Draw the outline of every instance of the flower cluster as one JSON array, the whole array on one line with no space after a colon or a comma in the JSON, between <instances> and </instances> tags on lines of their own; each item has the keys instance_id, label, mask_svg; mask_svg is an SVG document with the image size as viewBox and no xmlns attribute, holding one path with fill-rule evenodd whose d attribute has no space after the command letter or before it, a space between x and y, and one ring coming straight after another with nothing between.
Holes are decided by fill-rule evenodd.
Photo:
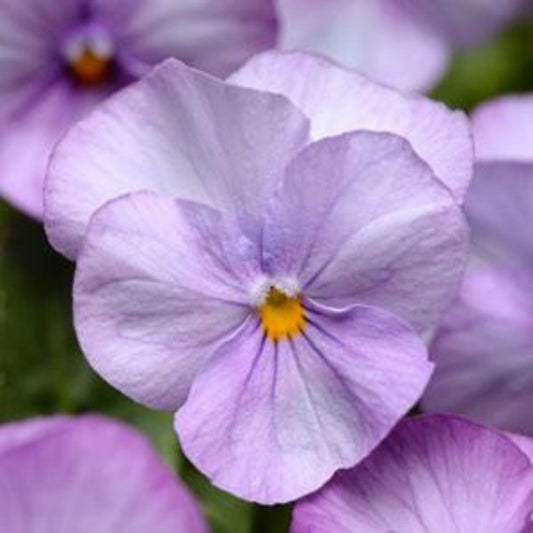
<instances>
[{"instance_id":1,"label":"flower cluster","mask_svg":"<svg viewBox=\"0 0 533 533\"><path fill-rule=\"evenodd\" d=\"M174 429L185 457L215 486L245 500L268 505L295 501L291 532L527 533L533 529L533 432L533 240L533 95L507 96L481 105L471 116L410 90L427 90L440 78L454 50L484 41L525 9L523 1L331 0L149 0L0 0L0 195L43 223L51 247L74 263L73 322L81 349L93 370L122 394L149 408L174 412ZM209 529L195 500L134 430L101 416L53 416L0 425L0 530L11 533L204 532Z\"/></svg>"}]
</instances>

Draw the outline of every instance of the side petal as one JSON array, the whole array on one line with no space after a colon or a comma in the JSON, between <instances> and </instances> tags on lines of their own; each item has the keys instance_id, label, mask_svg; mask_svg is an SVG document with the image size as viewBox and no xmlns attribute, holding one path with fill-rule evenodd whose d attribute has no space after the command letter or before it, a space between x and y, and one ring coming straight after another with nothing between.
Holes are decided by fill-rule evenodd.
<instances>
[{"instance_id":1,"label":"side petal","mask_svg":"<svg viewBox=\"0 0 533 533\"><path fill-rule=\"evenodd\" d=\"M183 449L190 460L218 486L242 498L268 504L293 500L318 489L336 470L354 465L365 457L386 435L403 414L416 402L429 378L432 367L427 360L424 346L411 329L392 315L377 309L358 307L339 313L320 310L306 302L307 323L303 334L275 343L265 338L256 320L250 320L240 333L222 346L194 381L187 401L176 415L176 427Z\"/></svg>"},{"instance_id":2,"label":"side petal","mask_svg":"<svg viewBox=\"0 0 533 533\"><path fill-rule=\"evenodd\" d=\"M533 95L514 95L499 98L485 103L476 109L472 116L472 129L474 136L477 161L512 161L533 164Z\"/></svg>"},{"instance_id":3,"label":"side petal","mask_svg":"<svg viewBox=\"0 0 533 533\"><path fill-rule=\"evenodd\" d=\"M55 418L31 420L0 427L0 472L0 530L11 533L24 533L30 531L49 533L64 531L80 533L113 533L118 531L172 533L183 531L194 533L206 533L208 529L196 503L188 492L162 463L144 437L120 423L96 416L84 416L74 419L60 418L58 423ZM2 443L5 435L26 433L25 441L5 448ZM17 429L19 424L24 426L22 430Z\"/></svg>"},{"instance_id":4,"label":"side petal","mask_svg":"<svg viewBox=\"0 0 533 533\"><path fill-rule=\"evenodd\" d=\"M472 177L473 149L468 119L463 112L450 110L445 106L421 96L403 94L375 83L354 72L343 69L323 59L300 53L285 53L267 52L253 58L230 78L233 83L285 95L311 120L312 135L315 140L355 130L363 130L394 133L408 140L417 154L431 167L437 177L451 189L460 202Z\"/></svg>"},{"instance_id":5,"label":"side petal","mask_svg":"<svg viewBox=\"0 0 533 533\"><path fill-rule=\"evenodd\" d=\"M435 415L404 420L365 461L353 469L339 473L320 491L296 504L290 533L322 533L337 532L384 533L392 531L415 533L439 532L478 533L524 532L533 503L533 470L526 456L505 435L458 418Z\"/></svg>"},{"instance_id":6,"label":"side petal","mask_svg":"<svg viewBox=\"0 0 533 533\"><path fill-rule=\"evenodd\" d=\"M281 31L278 46L284 50L303 50L326 56L347 67L352 68L380 82L404 90L422 91L431 88L444 72L451 54L450 47L441 36L415 18L398 3L387 0L330 0L326 2L318 0L279 0L279 6Z\"/></svg>"},{"instance_id":7,"label":"side petal","mask_svg":"<svg viewBox=\"0 0 533 533\"><path fill-rule=\"evenodd\" d=\"M45 193L45 220L48 236L55 247L70 258L76 258L90 215L108 200L129 192L147 190L190 200L209 201L218 206L238 206L242 210L257 212L278 175L292 156L308 139L307 120L284 98L231 86L187 67L175 60L167 60L138 83L131 85L108 100L86 119L77 124L57 147L50 163Z\"/></svg>"},{"instance_id":8,"label":"side petal","mask_svg":"<svg viewBox=\"0 0 533 533\"><path fill-rule=\"evenodd\" d=\"M177 201L147 193L137 193L112 201L97 212L91 221L77 267L74 288L75 327L83 350L92 366L115 387L139 402L161 409L175 409L184 401L193 377L213 351L214 347L242 323L248 314L246 290L247 269L253 270L257 262L245 239L225 231L221 216L209 208Z\"/></svg>"},{"instance_id":9,"label":"side petal","mask_svg":"<svg viewBox=\"0 0 533 533\"><path fill-rule=\"evenodd\" d=\"M272 0L205 0L200 2L196 0L152 0L148 1L109 0L98 3L98 12L113 26L121 48L138 61L148 64L154 64L169 57L175 57L196 68L218 75L225 76L238 67L250 56L274 46L277 26Z\"/></svg>"},{"instance_id":10,"label":"side petal","mask_svg":"<svg viewBox=\"0 0 533 533\"><path fill-rule=\"evenodd\" d=\"M263 239L265 254L264 265L274 273L288 271L301 281L306 295L334 307L364 304L385 308L400 316L422 331L434 324L454 296L463 271L468 244L466 224L460 210L447 190L434 177L430 170L414 153L406 141L394 135L379 133L356 132L317 142L304 149L289 166L285 178L274 199L265 226Z\"/></svg>"}]
</instances>

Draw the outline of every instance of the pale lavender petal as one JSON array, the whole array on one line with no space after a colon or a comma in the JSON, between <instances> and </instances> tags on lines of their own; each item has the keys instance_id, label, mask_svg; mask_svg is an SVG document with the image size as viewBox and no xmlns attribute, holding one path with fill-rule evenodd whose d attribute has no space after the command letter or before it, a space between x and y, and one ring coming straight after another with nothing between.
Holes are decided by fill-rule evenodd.
<instances>
[{"instance_id":1,"label":"pale lavender petal","mask_svg":"<svg viewBox=\"0 0 533 533\"><path fill-rule=\"evenodd\" d=\"M394 133L408 140L417 154L432 168L437 177L453 191L459 201L463 198L472 176L473 150L468 120L463 112L450 110L444 105L420 96L402 94L372 82L354 72L343 69L325 60L300 53L283 54L273 52L257 55L229 79L241 85L285 95L310 119L313 139L318 139L356 130L363 130Z\"/></svg>"},{"instance_id":2,"label":"pale lavender petal","mask_svg":"<svg viewBox=\"0 0 533 533\"><path fill-rule=\"evenodd\" d=\"M256 320L251 319L236 336L224 344L195 380L186 403L177 413L176 427L183 449L191 461L211 479L214 484L243 498L267 504L292 500L319 488L337 469L352 466L368 454L390 430L397 421L416 401L428 379L432 368L426 357L424 346L411 329L392 315L380 310L359 306L343 312L317 309L310 301L305 303L308 322L302 334L276 343L266 339Z\"/></svg>"},{"instance_id":3,"label":"pale lavender petal","mask_svg":"<svg viewBox=\"0 0 533 533\"><path fill-rule=\"evenodd\" d=\"M12 533L114 533L121 531L132 533L145 533L150 530L159 533L206 533L208 529L196 504L184 486L177 481L156 455L145 438L120 423L96 416L84 416L76 419L61 418L37 419L0 427L0 531ZM24 434L24 440L13 442L12 434ZM7 438L9 446L2 442Z\"/></svg>"},{"instance_id":4,"label":"pale lavender petal","mask_svg":"<svg viewBox=\"0 0 533 533\"><path fill-rule=\"evenodd\" d=\"M363 132L357 132L317 142L304 149L288 168L284 182L274 197L264 232L265 268L274 274L287 273L301 280L305 295L338 308L358 303L380 307L396 313L422 331L434 324L453 297L462 275L468 245L467 230L464 218L452 197L433 175L428 167L417 158L406 141L394 135Z\"/></svg>"},{"instance_id":5,"label":"pale lavender petal","mask_svg":"<svg viewBox=\"0 0 533 533\"><path fill-rule=\"evenodd\" d=\"M514 16L519 14L523 0L400 0L399 2L404 8L409 9L411 14L418 19L420 23L428 25L436 33L440 33L452 43L461 46L470 46L475 45L490 37L512 20Z\"/></svg>"},{"instance_id":6,"label":"pale lavender petal","mask_svg":"<svg viewBox=\"0 0 533 533\"><path fill-rule=\"evenodd\" d=\"M448 532L461 533L524 533L533 507L533 470L527 458L513 442L503 434L458 418L435 415L402 421L381 446L362 463L353 469L339 473L320 491L297 504L293 514L291 533L328 533L332 531L343 533L389 533L393 532L410 533Z\"/></svg>"},{"instance_id":7,"label":"pale lavender petal","mask_svg":"<svg viewBox=\"0 0 533 533\"><path fill-rule=\"evenodd\" d=\"M170 60L157 67L144 79L111 98L87 118L76 125L54 152L49 170L45 194L45 219L48 235L53 245L70 258L76 258L89 217L103 203L122 194L138 190L151 190L167 195L193 200L205 200L218 205L236 204L242 209L257 213L267 197L279 174L296 150L306 142L308 135L306 119L287 101L281 97L231 86L187 67L175 60Z\"/></svg>"},{"instance_id":8,"label":"pale lavender petal","mask_svg":"<svg viewBox=\"0 0 533 533\"><path fill-rule=\"evenodd\" d=\"M451 50L445 39L426 25L420 23L395 0L279 0L280 34L278 46L284 50L303 50L323 55L365 74L375 80L400 89L421 91L431 88L444 72L451 54Z\"/></svg>"},{"instance_id":9,"label":"pale lavender petal","mask_svg":"<svg viewBox=\"0 0 533 533\"><path fill-rule=\"evenodd\" d=\"M194 67L219 75L226 75L239 66L249 57L256 53L272 47L275 43L277 24L272 0L144 0L106 0L97 2L98 11L109 24L113 25L120 46L128 56L147 64L154 64L169 57L175 57Z\"/></svg>"},{"instance_id":10,"label":"pale lavender petal","mask_svg":"<svg viewBox=\"0 0 533 533\"><path fill-rule=\"evenodd\" d=\"M101 209L92 219L77 266L74 290L75 325L81 345L91 365L112 385L136 400L157 408L175 409L185 400L191 381L219 342L239 327L249 313L246 280L254 277L258 263L257 252L245 238L231 232L219 214L209 208L158 196L151 193L137 193L112 201Z\"/></svg>"},{"instance_id":11,"label":"pale lavender petal","mask_svg":"<svg viewBox=\"0 0 533 533\"><path fill-rule=\"evenodd\" d=\"M475 143L476 159L480 161L512 161L533 164L533 95L514 95L504 97L485 103L475 110L472 116L472 124Z\"/></svg>"},{"instance_id":12,"label":"pale lavender petal","mask_svg":"<svg viewBox=\"0 0 533 533\"><path fill-rule=\"evenodd\" d=\"M531 415L531 407L533 400L533 276L525 270L499 269L479 266L470 268L463 283L459 298L451 307L430 347L431 358L436 362L436 372L424 395L423 408L429 411L446 411L464 414L490 425L517 432L533 433L533 421Z\"/></svg>"}]
</instances>

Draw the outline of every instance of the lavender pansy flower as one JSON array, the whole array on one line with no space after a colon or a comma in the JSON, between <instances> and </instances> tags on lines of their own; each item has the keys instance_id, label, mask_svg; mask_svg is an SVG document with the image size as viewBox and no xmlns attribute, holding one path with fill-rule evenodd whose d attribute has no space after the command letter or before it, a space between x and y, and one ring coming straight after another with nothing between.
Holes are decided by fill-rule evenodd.
<instances>
[{"instance_id":1,"label":"lavender pansy flower","mask_svg":"<svg viewBox=\"0 0 533 533\"><path fill-rule=\"evenodd\" d=\"M431 415L402 421L382 444L364 461L353 469L338 473L323 489L295 505L291 529L291 533L350 533L354 531L361 533L441 533L445 532L466 533L526 533L532 530L531 514L533 510L533 467L527 456L509 436L462 419L443 415ZM531 448L531 441L522 437L519 444Z\"/></svg>"},{"instance_id":2,"label":"lavender pansy flower","mask_svg":"<svg viewBox=\"0 0 533 533\"><path fill-rule=\"evenodd\" d=\"M71 131L55 152L47 185L54 216L47 226L57 245L78 258L73 301L78 338L92 366L114 386L138 401L156 408L177 410L176 427L185 454L217 485L244 498L269 503L291 500L317 489L339 468L352 466L371 451L420 396L431 372L424 346L415 333L430 328L449 301L461 275L466 246L466 226L454 197L404 139L391 133L359 131L310 142L308 119L284 97L224 83L169 60L137 84L117 95ZM84 189L76 190L68 176L75 172ZM93 210L123 191L155 190L132 193L110 200L93 214ZM436 106L445 124L449 117L442 107ZM397 105L407 112L408 102Z\"/></svg>"},{"instance_id":3,"label":"lavender pansy flower","mask_svg":"<svg viewBox=\"0 0 533 533\"><path fill-rule=\"evenodd\" d=\"M47 160L54 145L70 125L110 94L145 73L150 66L170 56L175 56L197 67L218 75L226 75L254 53L273 46L276 32L275 16L269 0L0 0L0 194L26 213L38 218L42 216L42 189Z\"/></svg>"},{"instance_id":4,"label":"lavender pansy flower","mask_svg":"<svg viewBox=\"0 0 533 533\"><path fill-rule=\"evenodd\" d=\"M446 410L464 414L511 431L533 434L531 407L533 400L533 242L530 235L533 215L533 96L516 96L503 98L484 105L474 113L473 119L477 156L476 175L466 203L466 211L473 230L473 256L458 298L446 316L432 344L431 353L437 364L437 370L424 399L424 407L429 410Z\"/></svg>"},{"instance_id":5,"label":"lavender pansy flower","mask_svg":"<svg viewBox=\"0 0 533 533\"><path fill-rule=\"evenodd\" d=\"M186 489L161 462L144 437L122 424L102 417L85 415L77 418L62 417L38 418L0 426L0 531L12 533L114 533L118 532L139 533L207 533L208 528L195 501Z\"/></svg>"},{"instance_id":6,"label":"lavender pansy flower","mask_svg":"<svg viewBox=\"0 0 533 533\"><path fill-rule=\"evenodd\" d=\"M74 128L52 156L45 194L45 226L52 245L70 259L76 258L90 215L108 200L135 190L149 190L173 196L219 204L226 202L227 195L218 189L225 183L238 189L240 180L250 181L254 196L269 198L276 173L284 167L289 158L308 142L356 130L393 133L407 140L416 153L461 202L472 176L473 150L468 121L462 112L449 110L444 105L419 96L404 95L374 83L351 71L339 67L325 60L301 53L266 52L253 58L224 84L174 63L166 65L140 83L126 89L123 95L106 103L89 118ZM126 132L120 116L127 116L132 127ZM266 93L279 93L291 101L292 106L283 98ZM231 85L241 85L258 91L243 90ZM120 170L116 166L116 160L121 160Z\"/></svg>"}]
</instances>

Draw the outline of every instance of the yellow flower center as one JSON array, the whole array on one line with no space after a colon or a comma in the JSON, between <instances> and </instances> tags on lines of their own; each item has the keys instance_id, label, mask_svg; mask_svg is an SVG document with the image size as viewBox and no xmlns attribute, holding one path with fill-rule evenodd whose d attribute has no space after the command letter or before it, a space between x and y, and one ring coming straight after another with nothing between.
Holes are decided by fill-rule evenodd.
<instances>
[{"instance_id":1,"label":"yellow flower center","mask_svg":"<svg viewBox=\"0 0 533 533\"><path fill-rule=\"evenodd\" d=\"M299 296L295 297L289 296L275 287L270 287L265 301L260 307L258 311L262 322L263 329L268 338L275 342L282 339L289 338L302 332L306 322L304 310Z\"/></svg>"},{"instance_id":2,"label":"yellow flower center","mask_svg":"<svg viewBox=\"0 0 533 533\"><path fill-rule=\"evenodd\" d=\"M93 52L90 48L86 48L81 55L72 61L70 65L70 69L73 76L80 84L87 86L99 85L108 79L112 71L113 61L112 57L103 57Z\"/></svg>"}]
</instances>

